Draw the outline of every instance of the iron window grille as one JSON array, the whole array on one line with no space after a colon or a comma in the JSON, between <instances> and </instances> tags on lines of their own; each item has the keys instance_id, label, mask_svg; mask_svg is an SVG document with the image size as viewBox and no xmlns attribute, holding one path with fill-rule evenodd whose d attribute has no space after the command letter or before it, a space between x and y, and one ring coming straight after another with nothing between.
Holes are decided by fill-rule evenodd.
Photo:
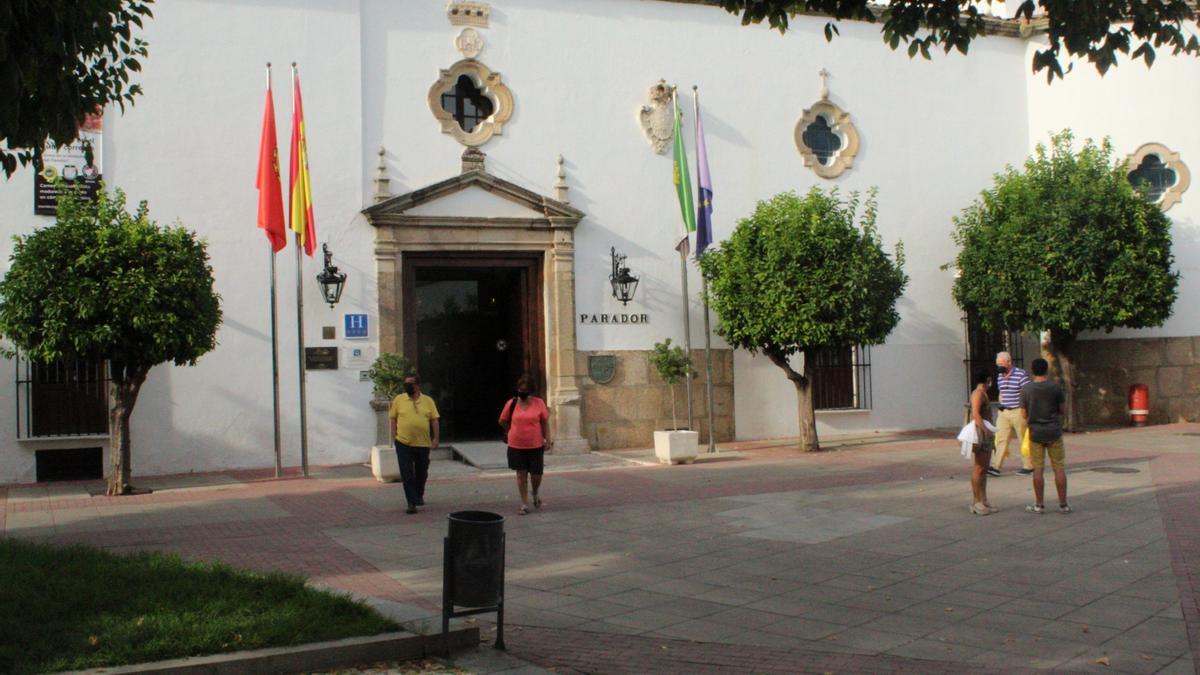
<instances>
[{"instance_id":1,"label":"iron window grille","mask_svg":"<svg viewBox=\"0 0 1200 675\"><path fill-rule=\"evenodd\" d=\"M870 350L869 346L855 346L846 348L828 348L814 351L805 356L813 358L812 373L812 387L814 410L868 410L872 407Z\"/></svg>"},{"instance_id":2,"label":"iron window grille","mask_svg":"<svg viewBox=\"0 0 1200 675\"><path fill-rule=\"evenodd\" d=\"M16 397L17 439L51 437L107 435L109 431L108 386L109 380L105 364L80 360L66 359L46 364L23 359L18 353L16 373Z\"/></svg>"},{"instance_id":3,"label":"iron window grille","mask_svg":"<svg viewBox=\"0 0 1200 675\"><path fill-rule=\"evenodd\" d=\"M973 373L981 367L995 374L995 357L998 352L1009 351L1014 367L1024 367L1023 354L1023 342L1018 331L999 329L988 330L983 327L978 317L968 311L963 317L965 341L965 349L964 364L966 391L968 395L973 388ZM997 385L994 380L989 392L989 399L997 402L999 394Z\"/></svg>"}]
</instances>

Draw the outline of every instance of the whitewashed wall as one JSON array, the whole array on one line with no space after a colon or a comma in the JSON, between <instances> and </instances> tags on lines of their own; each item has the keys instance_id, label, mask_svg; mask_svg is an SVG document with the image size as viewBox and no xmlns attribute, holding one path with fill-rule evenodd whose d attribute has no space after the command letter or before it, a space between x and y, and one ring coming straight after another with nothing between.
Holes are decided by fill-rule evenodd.
<instances>
[{"instance_id":1,"label":"whitewashed wall","mask_svg":"<svg viewBox=\"0 0 1200 675\"><path fill-rule=\"evenodd\" d=\"M950 425L962 416L962 328L950 295L951 275L938 268L955 257L949 223L1004 163L1021 161L1035 136L1064 118L1081 131L1096 107L1090 98L1070 114L1071 100L1095 89L1080 72L1066 85L1043 94L1028 76L1029 51L1022 41L992 37L973 46L970 57L936 55L931 64L885 49L874 26L842 24L840 37L826 44L819 20L799 19L786 37L762 27L741 27L737 18L709 6L628 0L506 0L494 2L481 61L502 75L515 96L515 113L501 135L484 146L488 171L544 194L553 194L556 154L566 157L571 203L588 214L577 230L577 311L617 311L608 287L609 247L616 246L643 281L629 309L651 315L646 326L578 326L579 349L645 349L665 337L682 340L679 267L672 245L680 226L668 155L654 155L635 120L648 88L660 78L680 86L690 130L691 84L700 85L715 194L715 235L722 240L757 201L783 190L835 185L846 191L880 187L880 230L887 243L904 240L912 282L901 304L902 322L887 344L872 351L873 411L819 417L820 432ZM320 258L302 263L307 345L356 346L364 343L321 340L321 326L335 325L340 339L344 312L367 312L377 322L372 231L358 212L371 201L378 147L385 146L394 195L458 174L462 146L438 129L425 100L439 70L459 60L443 3L378 0L295 0L285 3L184 0L157 5L146 34L152 49L140 79L147 93L122 116L111 110L105 119L105 178L149 203L159 221L179 221L207 237L225 313L219 347L193 368L158 367L153 371L134 414L134 472L145 474L272 466L267 244L256 227L254 178L262 111L263 63L273 61L281 158L286 172L290 104L287 63L301 64L319 240L328 241L350 282L336 311L318 302L315 280ZM369 383L359 383L356 368L308 373L310 461L315 464L363 461L373 436ZM796 119L818 96L821 68L830 70L832 99L851 113L863 140L854 169L835 181L823 181L804 166L791 138ZM795 392L768 361L739 353L736 359L737 429L742 439L795 434ZM299 464L294 260L291 247L279 260L284 447L286 464ZM32 215L31 177L26 170L0 186L0 272L7 268L11 236L53 221ZM33 444L16 442L11 430L0 438L0 482L33 480ZM1130 145L1158 139L1190 158L1197 140L1192 136L1131 136ZM12 388L0 387L0 428L14 429ZM1178 71L1163 58L1153 76L1194 81L1195 70ZM693 342L702 345L700 305L692 301ZM12 363L2 363L0 377L12 382ZM700 280L690 264L693 299Z\"/></svg>"},{"instance_id":2,"label":"whitewashed wall","mask_svg":"<svg viewBox=\"0 0 1200 675\"><path fill-rule=\"evenodd\" d=\"M1066 79L1049 84L1040 76L1028 79L1029 103L1030 151L1037 142L1048 143L1050 135L1069 127L1078 139L1111 137L1116 157L1123 158L1147 142L1161 143L1177 153L1193 174L1191 188L1165 213L1172 221L1173 251L1181 278L1174 313L1162 327L1141 330L1117 329L1110 334L1094 332L1088 338L1178 337L1200 335L1200 314L1194 310L1200 300L1200 128L1194 120L1200 105L1200 58L1173 55L1164 47L1151 69L1126 59L1101 78L1089 63L1078 63ZM1195 23L1187 26L1193 35L1198 33ZM1041 45L1029 43L1029 55Z\"/></svg>"}]
</instances>

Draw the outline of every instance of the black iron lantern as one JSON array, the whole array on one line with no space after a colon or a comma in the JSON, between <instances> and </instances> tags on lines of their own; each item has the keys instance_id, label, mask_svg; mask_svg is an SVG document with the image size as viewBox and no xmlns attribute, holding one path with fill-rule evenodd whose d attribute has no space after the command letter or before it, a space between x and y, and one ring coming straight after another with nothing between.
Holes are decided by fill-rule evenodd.
<instances>
[{"instance_id":1,"label":"black iron lantern","mask_svg":"<svg viewBox=\"0 0 1200 675\"><path fill-rule=\"evenodd\" d=\"M340 272L336 266L331 265L332 255L326 243L322 245L324 257L324 269L317 276L317 280L320 285L324 299L332 309L340 299L347 276L345 273Z\"/></svg>"},{"instance_id":2,"label":"black iron lantern","mask_svg":"<svg viewBox=\"0 0 1200 675\"><path fill-rule=\"evenodd\" d=\"M609 277L614 297L618 299L624 306L633 299L639 281L638 277L631 275L629 268L624 264L627 256L616 254L614 246L611 250L612 264L612 271Z\"/></svg>"}]
</instances>

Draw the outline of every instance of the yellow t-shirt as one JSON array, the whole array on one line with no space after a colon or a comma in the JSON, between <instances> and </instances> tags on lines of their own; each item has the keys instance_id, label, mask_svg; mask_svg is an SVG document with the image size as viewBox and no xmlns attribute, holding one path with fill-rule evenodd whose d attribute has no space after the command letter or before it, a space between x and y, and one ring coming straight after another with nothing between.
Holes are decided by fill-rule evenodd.
<instances>
[{"instance_id":1,"label":"yellow t-shirt","mask_svg":"<svg viewBox=\"0 0 1200 675\"><path fill-rule=\"evenodd\" d=\"M439 419L439 414L433 399L423 394L414 401L406 394L401 394L392 401L388 416L396 421L396 432L395 439L405 445L416 447L431 447L430 421Z\"/></svg>"}]
</instances>

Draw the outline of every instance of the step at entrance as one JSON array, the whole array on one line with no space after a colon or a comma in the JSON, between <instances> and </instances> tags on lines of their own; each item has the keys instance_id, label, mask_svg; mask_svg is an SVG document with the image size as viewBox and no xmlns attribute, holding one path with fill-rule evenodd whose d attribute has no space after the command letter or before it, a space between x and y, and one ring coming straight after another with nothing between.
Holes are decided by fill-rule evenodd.
<instances>
[{"instance_id":1,"label":"step at entrance","mask_svg":"<svg viewBox=\"0 0 1200 675\"><path fill-rule=\"evenodd\" d=\"M504 469L508 467L507 460L507 446L504 442L496 441L475 441L471 442L456 442L451 446L455 457L466 463L481 469Z\"/></svg>"}]
</instances>

